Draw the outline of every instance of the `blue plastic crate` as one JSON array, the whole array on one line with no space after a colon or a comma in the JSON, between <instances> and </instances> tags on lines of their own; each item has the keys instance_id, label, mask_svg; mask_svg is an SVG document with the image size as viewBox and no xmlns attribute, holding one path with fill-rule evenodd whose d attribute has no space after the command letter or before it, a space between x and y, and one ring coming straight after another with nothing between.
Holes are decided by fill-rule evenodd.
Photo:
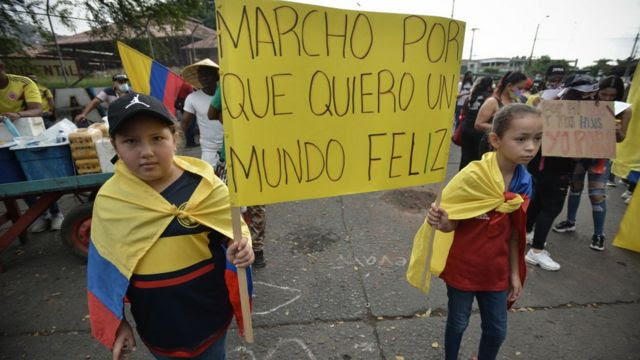
<instances>
[{"instance_id":1,"label":"blue plastic crate","mask_svg":"<svg viewBox=\"0 0 640 360\"><path fill-rule=\"evenodd\" d=\"M35 180L71 176L75 176L75 171L71 155L71 150L68 142L65 143L41 145L26 147L12 147L11 149L15 154L25 175L28 180Z\"/></svg>"},{"instance_id":2,"label":"blue plastic crate","mask_svg":"<svg viewBox=\"0 0 640 360\"><path fill-rule=\"evenodd\" d=\"M22 169L13 151L10 151L10 147L16 144L12 142L0 146L0 183L10 183L14 182L25 181L26 179Z\"/></svg>"}]
</instances>

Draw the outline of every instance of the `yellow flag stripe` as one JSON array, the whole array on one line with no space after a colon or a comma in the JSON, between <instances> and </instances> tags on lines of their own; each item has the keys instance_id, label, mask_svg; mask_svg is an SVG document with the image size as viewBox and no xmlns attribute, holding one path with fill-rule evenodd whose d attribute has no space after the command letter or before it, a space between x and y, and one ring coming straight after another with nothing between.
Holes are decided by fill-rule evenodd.
<instances>
[{"instance_id":1,"label":"yellow flag stripe","mask_svg":"<svg viewBox=\"0 0 640 360\"><path fill-rule=\"evenodd\" d=\"M133 91L141 94L150 95L150 77L153 60L149 57L133 48L119 41L118 40L117 45L121 60L123 64L126 73L129 78L131 85Z\"/></svg>"},{"instance_id":2,"label":"yellow flag stripe","mask_svg":"<svg viewBox=\"0 0 640 360\"><path fill-rule=\"evenodd\" d=\"M640 145L640 71L636 71L633 79L627 100L628 103L632 104L632 117L629 124L626 135L625 140L617 144L616 149L616 157L613 161L612 171L614 174L623 178L627 178L631 170L640 171Z\"/></svg>"}]
</instances>

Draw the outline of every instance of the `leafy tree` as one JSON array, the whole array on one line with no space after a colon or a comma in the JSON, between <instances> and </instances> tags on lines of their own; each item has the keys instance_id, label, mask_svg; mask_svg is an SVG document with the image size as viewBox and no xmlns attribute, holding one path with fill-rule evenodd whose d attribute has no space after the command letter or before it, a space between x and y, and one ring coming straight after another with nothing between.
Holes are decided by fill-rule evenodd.
<instances>
[{"instance_id":1,"label":"leafy tree","mask_svg":"<svg viewBox=\"0 0 640 360\"><path fill-rule=\"evenodd\" d=\"M618 59L616 60L617 64L617 66L621 67L625 67L630 65L632 66L638 61L632 58L627 58L625 59Z\"/></svg>"},{"instance_id":2,"label":"leafy tree","mask_svg":"<svg viewBox=\"0 0 640 360\"><path fill-rule=\"evenodd\" d=\"M200 14L196 16L204 25L212 29L216 29L215 0L203 0L204 11L200 13Z\"/></svg>"},{"instance_id":3,"label":"leafy tree","mask_svg":"<svg viewBox=\"0 0 640 360\"><path fill-rule=\"evenodd\" d=\"M481 68L480 71L481 73L492 74L497 74L501 71L498 68L494 67L483 67L485 68Z\"/></svg>"},{"instance_id":4,"label":"leafy tree","mask_svg":"<svg viewBox=\"0 0 640 360\"><path fill-rule=\"evenodd\" d=\"M146 37L149 26L154 25L164 25L168 31L182 29L187 18L201 18L208 27L213 18L213 0L57 0L53 2L38 0L1 0L0 5L0 56L19 51L33 44L25 41L18 36L21 32L21 26L25 24L33 25L44 36L50 36L45 20L47 13L60 19L63 24L69 28L73 29L72 15L77 8L86 15L93 32L107 34L115 39L137 38Z\"/></svg>"},{"instance_id":5,"label":"leafy tree","mask_svg":"<svg viewBox=\"0 0 640 360\"><path fill-rule=\"evenodd\" d=\"M137 38L146 33L150 25L168 25L170 29L181 29L186 19L190 17L195 17L205 9L206 1L200 0L170 0L166 1L152 0L82 0L81 5L86 11L89 19L93 21L92 30L113 35L117 38ZM116 27L109 26L112 22ZM133 31L133 37L129 31Z\"/></svg>"},{"instance_id":6,"label":"leafy tree","mask_svg":"<svg viewBox=\"0 0 640 360\"><path fill-rule=\"evenodd\" d=\"M50 35L43 23L44 19L40 14L46 14L46 10L42 0L2 0L0 3L0 56L22 51L25 47L50 39ZM70 25L69 18L71 9L68 0L60 0L51 6L51 11L62 17L63 24Z\"/></svg>"},{"instance_id":7,"label":"leafy tree","mask_svg":"<svg viewBox=\"0 0 640 360\"><path fill-rule=\"evenodd\" d=\"M553 64L562 64L568 69L570 68L569 64L565 59L559 60L552 60L548 55L544 55L539 58L532 60L532 62L525 67L525 71L528 75L533 76L537 75L544 76L545 73L548 67Z\"/></svg>"},{"instance_id":8,"label":"leafy tree","mask_svg":"<svg viewBox=\"0 0 640 360\"><path fill-rule=\"evenodd\" d=\"M590 74L590 75L595 76L604 75L608 75L611 71L613 67L608 63L612 61L613 60L609 59L603 58L596 61L595 60L595 65L592 65L585 68L585 69L589 70Z\"/></svg>"}]
</instances>

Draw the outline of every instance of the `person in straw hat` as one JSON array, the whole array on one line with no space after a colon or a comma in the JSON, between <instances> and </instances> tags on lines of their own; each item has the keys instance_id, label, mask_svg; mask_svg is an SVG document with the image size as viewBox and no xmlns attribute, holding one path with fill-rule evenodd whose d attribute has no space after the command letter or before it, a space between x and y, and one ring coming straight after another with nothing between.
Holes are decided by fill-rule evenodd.
<instances>
[{"instance_id":1,"label":"person in straw hat","mask_svg":"<svg viewBox=\"0 0 640 360\"><path fill-rule=\"evenodd\" d=\"M182 73L183 78L198 90L188 95L184 104L184 110L182 118L182 128L185 134L192 121L196 120L200 131L200 144L202 153L201 159L209 163L215 168L219 159L218 151L223 147L223 130L222 123L218 120L210 120L207 115L209 105L214 94L219 77L218 71L219 67L215 62L208 58L185 67Z\"/></svg>"},{"instance_id":2,"label":"person in straw hat","mask_svg":"<svg viewBox=\"0 0 640 360\"><path fill-rule=\"evenodd\" d=\"M221 165L220 153L224 153L223 130L221 119L221 93L217 97L217 116L212 120L208 115L209 108L217 88L219 78L219 66L210 59L205 59L186 67L182 73L183 78L199 90L188 95L185 101L182 122L182 128L185 133L194 117L196 118L200 131L200 143L202 152L201 159L212 165L214 169L220 168L216 165ZM250 228L255 257L254 267L259 268L266 266L263 250L266 222L266 211L264 205L247 207L243 212L243 216Z\"/></svg>"}]
</instances>

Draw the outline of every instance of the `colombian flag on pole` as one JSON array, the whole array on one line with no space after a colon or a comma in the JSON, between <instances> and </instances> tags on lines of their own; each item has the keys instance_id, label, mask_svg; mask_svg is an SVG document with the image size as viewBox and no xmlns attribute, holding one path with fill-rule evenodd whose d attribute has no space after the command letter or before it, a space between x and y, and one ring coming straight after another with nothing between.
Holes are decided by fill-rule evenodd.
<instances>
[{"instance_id":1,"label":"colombian flag on pole","mask_svg":"<svg viewBox=\"0 0 640 360\"><path fill-rule=\"evenodd\" d=\"M121 60L134 92L150 95L162 101L171 114L175 116L175 101L183 86L190 87L181 77L163 65L140 52L117 40L117 45Z\"/></svg>"}]
</instances>

